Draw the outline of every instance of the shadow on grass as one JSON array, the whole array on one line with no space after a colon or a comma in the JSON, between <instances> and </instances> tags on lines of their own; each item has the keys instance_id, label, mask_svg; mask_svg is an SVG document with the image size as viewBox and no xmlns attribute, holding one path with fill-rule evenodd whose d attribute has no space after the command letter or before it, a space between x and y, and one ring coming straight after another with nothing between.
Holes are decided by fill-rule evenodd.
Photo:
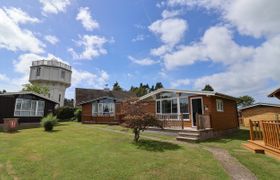
<instances>
[{"instance_id":1,"label":"shadow on grass","mask_svg":"<svg viewBox=\"0 0 280 180\"><path fill-rule=\"evenodd\" d=\"M245 141L249 140L250 137L249 130L245 129L238 129L237 131L231 134L224 136L220 138L210 139L203 142L213 142L226 143L230 142L234 140Z\"/></svg>"},{"instance_id":2,"label":"shadow on grass","mask_svg":"<svg viewBox=\"0 0 280 180\"><path fill-rule=\"evenodd\" d=\"M140 140L136 143L137 142L132 143L137 146L138 150L139 149L150 151L159 152L163 152L167 150L176 150L181 149L181 145L180 147L179 145L167 142L164 142L152 140Z\"/></svg>"}]
</instances>

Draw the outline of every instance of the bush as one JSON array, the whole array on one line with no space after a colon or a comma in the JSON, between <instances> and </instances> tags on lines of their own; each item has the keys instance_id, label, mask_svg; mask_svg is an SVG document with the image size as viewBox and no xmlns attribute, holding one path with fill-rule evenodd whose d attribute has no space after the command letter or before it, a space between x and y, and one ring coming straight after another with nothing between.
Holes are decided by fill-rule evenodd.
<instances>
[{"instance_id":1,"label":"bush","mask_svg":"<svg viewBox=\"0 0 280 180\"><path fill-rule=\"evenodd\" d=\"M74 113L75 119L79 122L81 122L81 117L82 111L79 107L78 109L76 109Z\"/></svg>"},{"instance_id":2,"label":"bush","mask_svg":"<svg viewBox=\"0 0 280 180\"><path fill-rule=\"evenodd\" d=\"M41 126L44 127L45 131L52 131L54 126L57 124L57 117L52 115L53 114L50 114L46 116L47 117L42 118L41 122Z\"/></svg>"},{"instance_id":3,"label":"bush","mask_svg":"<svg viewBox=\"0 0 280 180\"><path fill-rule=\"evenodd\" d=\"M75 108L71 107L61 107L57 109L56 108L55 114L59 120L66 121L72 120L75 116L74 114L75 110Z\"/></svg>"}]
</instances>

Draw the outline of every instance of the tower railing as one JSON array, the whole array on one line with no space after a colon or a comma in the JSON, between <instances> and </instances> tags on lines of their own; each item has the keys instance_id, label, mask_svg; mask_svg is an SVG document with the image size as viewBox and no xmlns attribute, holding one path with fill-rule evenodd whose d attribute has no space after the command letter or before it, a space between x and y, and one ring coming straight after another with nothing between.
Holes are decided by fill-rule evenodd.
<instances>
[{"instance_id":1,"label":"tower railing","mask_svg":"<svg viewBox=\"0 0 280 180\"><path fill-rule=\"evenodd\" d=\"M33 61L32 63L32 66L46 65L59 67L69 70L71 70L71 66L68 65L58 61L48 60L41 60L37 61Z\"/></svg>"}]
</instances>

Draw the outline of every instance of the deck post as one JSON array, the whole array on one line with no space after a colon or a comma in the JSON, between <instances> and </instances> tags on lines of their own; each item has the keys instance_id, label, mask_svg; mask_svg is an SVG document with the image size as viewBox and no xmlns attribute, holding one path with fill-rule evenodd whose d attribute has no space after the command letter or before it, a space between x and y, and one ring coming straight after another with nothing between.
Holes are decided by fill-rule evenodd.
<instances>
[{"instance_id":1,"label":"deck post","mask_svg":"<svg viewBox=\"0 0 280 180\"><path fill-rule=\"evenodd\" d=\"M250 139L252 140L256 139L254 138L253 127L252 121L250 118L249 122L250 128Z\"/></svg>"},{"instance_id":2,"label":"deck post","mask_svg":"<svg viewBox=\"0 0 280 180\"><path fill-rule=\"evenodd\" d=\"M184 123L183 114L182 113L179 115L182 123L182 129L184 129Z\"/></svg>"}]
</instances>

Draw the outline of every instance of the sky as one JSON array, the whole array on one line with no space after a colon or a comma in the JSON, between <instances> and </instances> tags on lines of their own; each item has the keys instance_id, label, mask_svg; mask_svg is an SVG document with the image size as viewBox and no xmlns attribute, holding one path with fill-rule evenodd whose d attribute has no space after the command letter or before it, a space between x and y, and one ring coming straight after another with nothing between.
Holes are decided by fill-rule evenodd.
<instances>
[{"instance_id":1,"label":"sky","mask_svg":"<svg viewBox=\"0 0 280 180\"><path fill-rule=\"evenodd\" d=\"M93 0L89 1L75 0L0 0L0 88L9 91L19 91L23 84L28 83L29 69L32 61L37 60L55 58L72 66L72 86L66 90L66 98L74 98L75 88L96 88L103 89L107 83L111 87L117 81L123 88L128 90L132 86L137 86L142 83L151 85L161 81L166 88L194 90L201 90L206 84L210 84L216 91L234 96L250 95L254 97L257 102L278 102L273 98L266 98L269 93L280 87L280 0L145 0Z\"/></svg>"}]
</instances>

